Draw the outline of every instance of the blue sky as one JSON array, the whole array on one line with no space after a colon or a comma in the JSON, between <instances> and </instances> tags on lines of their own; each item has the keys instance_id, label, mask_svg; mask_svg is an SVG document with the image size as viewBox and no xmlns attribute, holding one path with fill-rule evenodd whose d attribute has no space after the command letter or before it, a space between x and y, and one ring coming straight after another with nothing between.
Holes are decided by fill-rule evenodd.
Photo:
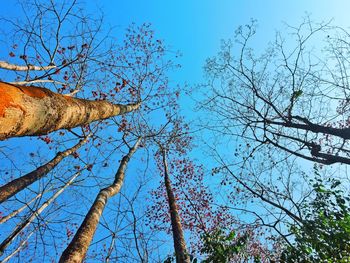
<instances>
[{"instance_id":1,"label":"blue sky","mask_svg":"<svg viewBox=\"0 0 350 263\"><path fill-rule=\"evenodd\" d=\"M179 62L182 64L182 69L172 72L171 77L172 83L195 85L204 81L202 68L207 58L214 55L219 51L221 39L232 38L237 27L248 23L251 18L258 20L257 48L262 48L274 37L275 31L283 28L283 22L297 26L306 14L310 14L311 19L315 21L327 21L334 18L334 24L345 27L350 27L350 19L348 14L350 9L350 1L301 0L293 1L261 0L249 1L219 0L215 1L205 0L180 0L176 1L156 0L85 0L83 7L89 13L94 14L97 7L101 9L105 16L105 23L115 28L116 36L123 34L126 27L133 22L140 24L146 22L150 22L158 37L162 39L175 51L180 51L183 55ZM16 1L12 0L3 4L0 10L0 16L16 16ZM22 138L12 140L13 145L23 143ZM184 111L191 117L191 111Z\"/></svg>"},{"instance_id":2,"label":"blue sky","mask_svg":"<svg viewBox=\"0 0 350 263\"><path fill-rule=\"evenodd\" d=\"M240 25L248 24L251 18L258 20L258 43L264 45L274 37L274 32L283 28L283 22L297 26L305 15L309 14L314 21L326 21L333 19L335 25L346 27L350 26L350 21L348 15L350 8L350 1L342 0L298 0L294 1L260 0L237 1L233 0L220 0L216 1L206 0L185 0L173 1L151 0L99 0L95 1L85 0L81 7L94 16L98 7L103 12L105 17L105 23L115 28L116 35L123 34L123 30L132 22L139 24L146 22L150 22L159 37L163 39L172 49L180 51L183 55L181 61L182 69L175 72L173 76L173 82L195 84L201 81L203 76L202 68L206 58L214 55L219 49L221 39L227 39L232 37L236 28ZM3 5L0 11L0 16L16 15L17 1L13 0Z\"/></svg>"},{"instance_id":3,"label":"blue sky","mask_svg":"<svg viewBox=\"0 0 350 263\"><path fill-rule=\"evenodd\" d=\"M105 22L118 30L114 32L122 33L124 28L133 22L137 23L150 22L158 35L175 50L179 50L183 55L182 64L183 68L174 75L177 82L197 83L202 78L202 67L206 58L213 55L219 50L220 40L232 37L234 31L239 25L243 25L249 22L251 18L257 19L259 26L258 35L264 45L274 36L274 32L282 28L282 23L286 22L291 25L297 25L306 14L310 14L312 19L316 21L327 21L334 18L334 24L346 27L350 26L350 21L348 15L350 8L350 1L344 0L297 0L293 1L261 0L249 0L245 1L225 0L212 1L208 0L183 0L173 1L151 0L98 0L94 1L85 0L81 6L92 14L96 13L96 8L100 8L105 15ZM0 12L0 16L7 16L16 15L17 1L11 0L2 5Z\"/></svg>"},{"instance_id":4,"label":"blue sky","mask_svg":"<svg viewBox=\"0 0 350 263\"><path fill-rule=\"evenodd\" d=\"M177 82L197 83L202 78L202 67L206 58L213 55L219 50L220 40L232 37L236 28L249 22L251 18L258 20L259 27L258 32L259 39L265 44L274 37L274 32L282 27L282 21L292 25L297 25L306 13L310 14L312 19L316 21L326 21L334 18L334 24L346 27L350 25L348 13L350 9L350 1L302 0L291 1L275 0L249 0L245 1L225 0L196 0L162 1L130 0L126 1L116 0L99 0L95 1L87 1L87 7L91 10L97 6L101 8L105 14L106 22L114 26L119 25L122 29L132 22L139 23L148 22L152 23L156 33L164 39L166 43L183 54L182 64L183 68L174 75Z\"/></svg>"}]
</instances>

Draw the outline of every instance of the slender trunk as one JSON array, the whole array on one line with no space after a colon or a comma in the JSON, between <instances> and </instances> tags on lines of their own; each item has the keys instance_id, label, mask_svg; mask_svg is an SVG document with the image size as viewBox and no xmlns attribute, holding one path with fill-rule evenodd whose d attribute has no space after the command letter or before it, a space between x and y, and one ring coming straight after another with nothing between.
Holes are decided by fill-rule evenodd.
<instances>
[{"instance_id":1,"label":"slender trunk","mask_svg":"<svg viewBox=\"0 0 350 263\"><path fill-rule=\"evenodd\" d=\"M109 198L117 194L120 190L124 180L125 172L128 163L130 159L137 149L140 143L141 139L140 137L133 147L129 149L129 151L122 159L119 167L115 175L115 178L113 184L101 190L98 194L93 204L87 214L86 214L85 218L80 227L77 231L73 239L63 253L61 257L59 262L82 262L84 259L89 246L92 240L97 227L101 216L104 209Z\"/></svg>"},{"instance_id":2,"label":"slender trunk","mask_svg":"<svg viewBox=\"0 0 350 263\"><path fill-rule=\"evenodd\" d=\"M44 192L41 192L33 198L28 202L23 205L23 206L7 215L1 218L0 219L0 224L2 224L6 222L10 219L12 218L21 212L26 208L34 201L42 196Z\"/></svg>"},{"instance_id":3,"label":"slender trunk","mask_svg":"<svg viewBox=\"0 0 350 263\"><path fill-rule=\"evenodd\" d=\"M50 198L46 201L33 213L32 213L30 217L20 224L16 226L16 227L12 233L0 244L0 257L4 252L4 251L21 232L33 222L35 218L36 218L54 201L59 195L63 193L63 192L68 186L72 184L75 179L80 175L81 171L75 173L67 183L58 191Z\"/></svg>"},{"instance_id":4,"label":"slender trunk","mask_svg":"<svg viewBox=\"0 0 350 263\"><path fill-rule=\"evenodd\" d=\"M174 246L176 257L176 262L179 263L184 263L182 262L190 263L190 258L187 250L181 223L180 218L178 211L175 197L172 189L171 182L169 176L165 150L162 150L163 163L164 167L164 176L165 184L168 200L170 211L172 230L173 234Z\"/></svg>"},{"instance_id":5,"label":"slender trunk","mask_svg":"<svg viewBox=\"0 0 350 263\"><path fill-rule=\"evenodd\" d=\"M66 150L67 151L57 153L57 155L51 160L45 164L41 166L35 170L0 187L0 204L13 196L20 191L24 189L39 179L43 177L51 171L61 160L75 152L78 149L87 142L89 136L87 136L73 147Z\"/></svg>"},{"instance_id":6,"label":"slender trunk","mask_svg":"<svg viewBox=\"0 0 350 263\"><path fill-rule=\"evenodd\" d=\"M9 255L2 260L1 263L3 263L7 262L14 256L24 247L25 247L25 246L27 242L34 232L36 230L32 230L34 231L31 231L29 235L24 239L23 239L15 250Z\"/></svg>"},{"instance_id":7,"label":"slender trunk","mask_svg":"<svg viewBox=\"0 0 350 263\"><path fill-rule=\"evenodd\" d=\"M116 237L115 233L113 233L111 242L108 250L107 255L105 259L105 263L109 263L110 262L110 258L112 254L112 250L113 251L116 238Z\"/></svg>"},{"instance_id":8,"label":"slender trunk","mask_svg":"<svg viewBox=\"0 0 350 263\"><path fill-rule=\"evenodd\" d=\"M140 103L123 105L115 104L105 101L93 101L74 98L55 93L47 89L38 87L14 85L8 83L0 82L0 141L12 137L16 137L34 135L43 135L59 129L68 129L87 124L97 120L104 119L136 110L140 105Z\"/></svg>"}]
</instances>

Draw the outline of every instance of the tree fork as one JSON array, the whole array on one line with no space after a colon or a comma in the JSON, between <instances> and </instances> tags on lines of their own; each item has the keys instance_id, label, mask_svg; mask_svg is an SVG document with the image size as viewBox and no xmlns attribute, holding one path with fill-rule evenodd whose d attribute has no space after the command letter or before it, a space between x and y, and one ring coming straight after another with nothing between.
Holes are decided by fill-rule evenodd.
<instances>
[{"instance_id":1,"label":"tree fork","mask_svg":"<svg viewBox=\"0 0 350 263\"><path fill-rule=\"evenodd\" d=\"M90 209L86 215L84 220L79 228L76 233L73 239L65 250L62 254L59 263L67 262L72 263L83 262L89 246L93 238L95 232L97 228L100 218L108 200L110 198L118 194L122 186L124 180L126 167L127 167L128 163L132 156L136 151L141 141L140 137L129 151L122 159L120 163L119 167L115 175L115 178L113 183L99 192L93 204Z\"/></svg>"},{"instance_id":2,"label":"tree fork","mask_svg":"<svg viewBox=\"0 0 350 263\"><path fill-rule=\"evenodd\" d=\"M94 101L74 98L56 93L44 88L32 86L23 86L0 82L0 140L4 140L8 138L24 136L43 135L61 129L68 129L87 124L97 120L101 120L133 111L139 108L140 103L136 103L123 105L119 104L115 104L105 101Z\"/></svg>"}]
</instances>

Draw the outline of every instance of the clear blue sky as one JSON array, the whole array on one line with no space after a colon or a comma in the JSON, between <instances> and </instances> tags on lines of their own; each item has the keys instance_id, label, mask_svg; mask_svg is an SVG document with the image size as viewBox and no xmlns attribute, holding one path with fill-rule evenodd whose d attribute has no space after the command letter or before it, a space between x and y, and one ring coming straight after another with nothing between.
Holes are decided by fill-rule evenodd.
<instances>
[{"instance_id":1,"label":"clear blue sky","mask_svg":"<svg viewBox=\"0 0 350 263\"><path fill-rule=\"evenodd\" d=\"M257 19L259 24L258 35L264 44L273 38L275 30L282 28L282 21L292 25L297 25L305 14L309 13L314 21L328 20L334 18L334 24L344 26L350 26L349 14L350 6L350 1L342 0L296 0L292 1L280 0L247 0L243 1L227 0L181 0L175 1L153 0L99 0L97 1L86 1L89 9L99 6L105 13L106 21L114 26L119 25L122 29L132 22L140 23L151 22L157 34L176 50L182 51L183 57L182 61L183 69L175 74L177 82L185 81L190 84L198 82L202 76L202 67L206 58L213 55L220 49L220 39L226 39L232 37L234 31L239 25L243 25L249 22L251 18Z\"/></svg>"}]
</instances>

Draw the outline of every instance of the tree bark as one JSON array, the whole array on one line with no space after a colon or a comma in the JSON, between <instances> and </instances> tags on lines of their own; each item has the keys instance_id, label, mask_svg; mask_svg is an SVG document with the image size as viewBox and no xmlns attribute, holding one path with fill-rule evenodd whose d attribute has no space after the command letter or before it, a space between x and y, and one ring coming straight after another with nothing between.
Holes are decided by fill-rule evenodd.
<instances>
[{"instance_id":1,"label":"tree bark","mask_svg":"<svg viewBox=\"0 0 350 263\"><path fill-rule=\"evenodd\" d=\"M59 152L53 159L31 172L4 185L0 187L0 204L13 196L30 185L50 172L61 160L75 152L78 149L87 142L89 136L88 136L82 140L71 148L63 152Z\"/></svg>"},{"instance_id":2,"label":"tree bark","mask_svg":"<svg viewBox=\"0 0 350 263\"><path fill-rule=\"evenodd\" d=\"M74 98L55 93L47 89L33 86L23 86L0 82L0 141L12 137L39 135L43 135L61 129L68 129L87 124L97 120L101 120L136 110L140 105L140 103L130 104L125 105L115 104L105 101L93 101Z\"/></svg>"},{"instance_id":3,"label":"tree bark","mask_svg":"<svg viewBox=\"0 0 350 263\"><path fill-rule=\"evenodd\" d=\"M172 189L171 182L169 176L165 150L163 148L162 153L164 172L164 178L165 184L168 200L170 211L172 230L173 234L174 246L176 257L176 262L179 263L184 263L182 262L190 263L190 258L187 250L181 223L180 218L178 211L175 197Z\"/></svg>"},{"instance_id":4,"label":"tree bark","mask_svg":"<svg viewBox=\"0 0 350 263\"><path fill-rule=\"evenodd\" d=\"M80 227L77 231L73 239L63 253L61 257L59 262L70 262L68 263L82 262L84 259L88 249L98 225L100 218L108 200L110 198L119 193L124 180L126 167L130 159L137 149L140 143L141 139L140 137L129 151L122 159L119 167L115 175L115 178L113 184L101 190L98 194L93 204L85 217L85 218Z\"/></svg>"}]
</instances>

